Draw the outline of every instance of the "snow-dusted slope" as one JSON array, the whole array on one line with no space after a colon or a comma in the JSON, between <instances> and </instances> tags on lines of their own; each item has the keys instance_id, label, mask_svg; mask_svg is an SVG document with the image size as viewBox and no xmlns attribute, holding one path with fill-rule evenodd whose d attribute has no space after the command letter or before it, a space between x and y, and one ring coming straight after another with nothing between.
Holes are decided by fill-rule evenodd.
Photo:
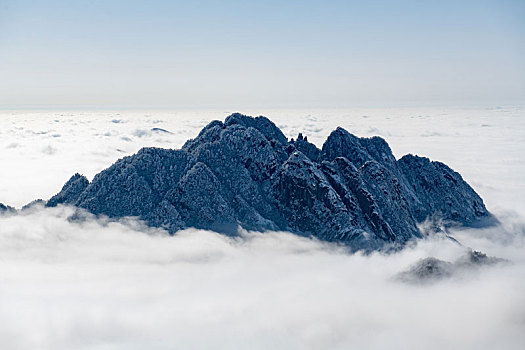
<instances>
[{"instance_id":1,"label":"snow-dusted slope","mask_svg":"<svg viewBox=\"0 0 525 350\"><path fill-rule=\"evenodd\" d=\"M102 214L112 217L137 216L153 226L161 226L172 232L189 227L215 230L220 232L235 233L237 226L252 230L286 230L328 241L345 243L354 248L376 249L388 244L402 244L415 237L421 237L416 224L432 216L442 217L445 221L468 225L491 217L481 199L459 175L444 164L409 155L397 162L385 140L379 137L359 138L340 128L332 132L320 150L301 135L295 140L288 141L279 128L266 117L253 118L240 114L231 114L224 122L214 121L204 128L195 139L190 140L179 150L144 148L135 155L123 158L96 176L90 184L86 178L76 174L64 186L61 192L49 200L48 205L69 204L84 208L95 214Z\"/></svg>"}]
</instances>

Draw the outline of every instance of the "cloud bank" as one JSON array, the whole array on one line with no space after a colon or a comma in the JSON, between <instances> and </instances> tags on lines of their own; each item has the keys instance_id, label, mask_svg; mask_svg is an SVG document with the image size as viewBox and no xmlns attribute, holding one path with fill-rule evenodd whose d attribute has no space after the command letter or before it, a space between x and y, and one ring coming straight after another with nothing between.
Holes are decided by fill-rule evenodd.
<instances>
[{"instance_id":1,"label":"cloud bank","mask_svg":"<svg viewBox=\"0 0 525 350\"><path fill-rule=\"evenodd\" d=\"M497 265L464 272L430 285L414 285L400 282L393 277L421 259L431 256L451 262L464 255L466 248L444 238L425 240L396 254L347 254L344 248L281 232L255 233L245 232L242 237L230 238L212 232L190 229L171 237L162 230L147 228L132 220L112 222L90 218L73 221L68 219L74 211L70 207L26 209L21 215L0 217L0 338L4 348L15 349L152 349L194 348L309 349L404 349L409 348L520 349L525 341L525 226L518 220L507 227L467 230L454 233L464 245L512 260L512 264Z\"/></svg>"},{"instance_id":2,"label":"cloud bank","mask_svg":"<svg viewBox=\"0 0 525 350\"><path fill-rule=\"evenodd\" d=\"M485 109L389 109L240 111L251 115L264 114L276 122L289 138L301 132L319 146L337 125L361 136L385 136L397 157L413 151L444 162L462 174L502 222L503 226L451 232L463 246L446 239L423 240L397 254L348 255L343 248L281 232L247 233L235 239L205 231L185 230L173 237L130 220L115 222L91 219L70 221L71 208L36 208L15 216L0 216L0 345L6 349L239 349L522 349L525 341L525 233L523 197L525 108ZM232 111L137 112L97 112L0 111L0 202L19 208L37 198L50 198L77 170L90 178L120 158L146 146L178 148L212 119L222 119ZM452 276L429 284L406 284L394 277L428 256L453 263L464 256L467 247L513 262L457 271Z\"/></svg>"}]
</instances>

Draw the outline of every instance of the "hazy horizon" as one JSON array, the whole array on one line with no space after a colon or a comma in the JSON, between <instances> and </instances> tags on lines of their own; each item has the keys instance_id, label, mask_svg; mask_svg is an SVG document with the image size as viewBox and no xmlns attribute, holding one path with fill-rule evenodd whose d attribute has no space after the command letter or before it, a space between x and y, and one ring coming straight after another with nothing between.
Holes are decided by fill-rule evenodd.
<instances>
[{"instance_id":1,"label":"hazy horizon","mask_svg":"<svg viewBox=\"0 0 525 350\"><path fill-rule=\"evenodd\" d=\"M525 3L514 1L411 2L301 1L246 3L234 1L206 1L195 3L176 1L52 1L5 0L0 5L0 108L145 108L309 108L513 105L525 103Z\"/></svg>"}]
</instances>

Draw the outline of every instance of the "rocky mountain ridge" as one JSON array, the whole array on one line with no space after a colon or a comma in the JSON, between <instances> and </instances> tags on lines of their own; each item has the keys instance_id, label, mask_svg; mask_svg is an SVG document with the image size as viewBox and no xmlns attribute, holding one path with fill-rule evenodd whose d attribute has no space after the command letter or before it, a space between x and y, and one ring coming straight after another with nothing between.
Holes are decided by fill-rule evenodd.
<instances>
[{"instance_id":1,"label":"rocky mountain ridge","mask_svg":"<svg viewBox=\"0 0 525 350\"><path fill-rule=\"evenodd\" d=\"M341 128L334 129L320 150L301 135L289 141L277 126L265 117L251 117L236 113L227 117L224 122L214 121L203 128L196 138L187 141L180 150L153 148L144 148L134 155L122 158L107 169L97 174L91 182L77 173L65 184L61 191L47 202L47 206L66 204L83 208L94 214L116 218L128 216L138 217L151 226L163 227L171 233L189 227L208 229L235 235L239 226L249 230L285 230L326 241L343 243L354 249L379 249L388 245L402 245L410 239L421 237L417 224L432 216L438 216L450 223L469 226L492 217L482 200L460 175L444 164L410 154L396 160L387 142L380 137L360 138Z\"/></svg>"}]
</instances>

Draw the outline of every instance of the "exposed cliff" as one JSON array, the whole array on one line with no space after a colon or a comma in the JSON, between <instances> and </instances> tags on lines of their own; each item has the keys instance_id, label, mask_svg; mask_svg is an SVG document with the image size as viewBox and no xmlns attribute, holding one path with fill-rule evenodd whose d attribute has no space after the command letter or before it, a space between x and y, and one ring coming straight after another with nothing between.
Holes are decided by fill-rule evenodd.
<instances>
[{"instance_id":1,"label":"exposed cliff","mask_svg":"<svg viewBox=\"0 0 525 350\"><path fill-rule=\"evenodd\" d=\"M254 118L234 113L223 122L214 121L204 128L195 139L190 140L179 150L144 148L134 155L121 159L95 177L91 183L83 176L76 174L64 185L62 191L48 201L47 205L68 204L111 217L138 216L150 225L163 227L172 232L188 227L210 229L234 235L238 226L252 230L286 230L327 241L340 242L356 249L377 249L389 244L400 245L421 235L416 225L430 216L439 214L445 221L465 225L472 225L479 221L491 217L482 200L460 175L441 163L410 155L396 160L385 140L379 137L359 138L340 128L332 132L320 150L300 134L296 140L289 141L274 123L264 117Z\"/></svg>"}]
</instances>

